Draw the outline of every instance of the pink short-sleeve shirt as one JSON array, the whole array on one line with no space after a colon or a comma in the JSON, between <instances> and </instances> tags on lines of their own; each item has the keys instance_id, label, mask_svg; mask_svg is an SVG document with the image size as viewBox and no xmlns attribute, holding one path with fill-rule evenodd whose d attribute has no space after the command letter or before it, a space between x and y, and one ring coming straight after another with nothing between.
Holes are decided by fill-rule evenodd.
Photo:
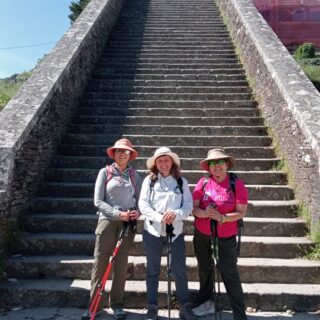
<instances>
[{"instance_id":1,"label":"pink short-sleeve shirt","mask_svg":"<svg viewBox=\"0 0 320 320\"><path fill-rule=\"evenodd\" d=\"M228 175L225 180L220 183L216 182L213 178L209 178L204 191L203 188L203 181L208 177L202 177L197 184L193 192L193 200L200 200L200 208L204 210L210 204L215 204L218 211L223 215L230 212L234 212L236 208L236 204L248 204L248 192L243 182L238 178L236 179L235 188L236 190L235 195L230 188L229 175ZM237 234L237 221L232 222L228 222L221 225L218 223L218 238L225 238L233 236ZM195 221L194 224L196 229L200 232L207 235L211 235L210 224L210 218L201 218L195 217Z\"/></svg>"}]
</instances>

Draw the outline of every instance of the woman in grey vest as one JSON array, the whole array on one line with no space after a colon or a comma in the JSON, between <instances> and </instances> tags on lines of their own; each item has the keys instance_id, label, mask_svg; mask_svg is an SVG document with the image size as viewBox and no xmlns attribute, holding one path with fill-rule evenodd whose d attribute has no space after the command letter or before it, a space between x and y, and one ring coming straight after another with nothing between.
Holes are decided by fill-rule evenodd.
<instances>
[{"instance_id":1,"label":"woman in grey vest","mask_svg":"<svg viewBox=\"0 0 320 320\"><path fill-rule=\"evenodd\" d=\"M94 299L97 289L98 284L100 284L110 258L115 247L124 223L129 221L134 222L139 218L140 214L137 208L142 181L140 176L132 167L128 166L128 162L133 160L138 156L138 152L133 149L131 142L127 139L120 139L111 147L107 149L107 154L114 160L113 164L100 170L95 184L94 199L94 203L98 210L99 219L95 233L96 239L94 253L94 263L92 271L91 284L91 300ZM123 300L129 250L133 243L135 233L133 228L129 228L128 234L124 238L118 254L115 259L113 270L112 284L109 297L109 312L113 315L115 319L123 319L127 316L123 309ZM131 222L131 226L135 225Z\"/></svg>"}]
</instances>

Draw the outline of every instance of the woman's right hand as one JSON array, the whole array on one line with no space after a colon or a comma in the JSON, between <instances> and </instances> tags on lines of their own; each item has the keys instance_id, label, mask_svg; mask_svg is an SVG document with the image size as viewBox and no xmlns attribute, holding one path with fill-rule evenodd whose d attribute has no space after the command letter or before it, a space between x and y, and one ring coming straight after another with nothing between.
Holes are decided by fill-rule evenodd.
<instances>
[{"instance_id":1,"label":"woman's right hand","mask_svg":"<svg viewBox=\"0 0 320 320\"><path fill-rule=\"evenodd\" d=\"M206 207L206 217L212 219L214 218L216 211L214 207L209 205L209 206Z\"/></svg>"},{"instance_id":2,"label":"woman's right hand","mask_svg":"<svg viewBox=\"0 0 320 320\"><path fill-rule=\"evenodd\" d=\"M130 212L129 210L125 212L124 211L120 211L119 218L120 216L120 220L125 221L129 221L130 216Z\"/></svg>"}]
</instances>

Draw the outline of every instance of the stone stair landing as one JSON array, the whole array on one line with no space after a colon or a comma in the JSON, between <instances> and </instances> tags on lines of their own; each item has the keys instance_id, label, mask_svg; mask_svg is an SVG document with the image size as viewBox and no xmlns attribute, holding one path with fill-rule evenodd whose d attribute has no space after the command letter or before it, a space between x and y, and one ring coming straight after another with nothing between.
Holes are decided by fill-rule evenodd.
<instances>
[{"instance_id":1,"label":"stone stair landing","mask_svg":"<svg viewBox=\"0 0 320 320\"><path fill-rule=\"evenodd\" d=\"M204 172L200 171L199 161L205 157L209 148L222 147L237 159L234 170L248 187L250 198L243 236L239 266L247 306L269 311L287 308L299 310L315 310L320 308L320 262L301 259L313 244L306 236L305 222L297 217L298 204L285 172L276 169L280 163L258 107L245 78L245 73L238 61L226 28L213 2L208 0L127 0L118 22L84 92L79 111L68 128L49 169L46 181L39 188L39 192L32 202L32 208L25 216L25 232L14 247L6 265L7 274L17 282L0 283L0 294L6 304L28 306L86 307L89 299L89 281L93 258L94 234L97 218L93 204L93 192L95 179L100 168L111 162L105 158L105 150L122 136L132 140L140 154L133 164L143 176L146 172L146 161L158 146L168 146L181 157L183 175L188 179L191 190ZM134 245L130 253L126 288L125 305L129 308L146 308L145 270L146 264L141 235L143 219L140 220ZM198 289L197 266L192 246L193 220L191 216L185 223L187 264L190 291ZM163 258L160 278L159 307L166 307L166 262ZM225 310L229 308L222 285Z\"/></svg>"}]
</instances>

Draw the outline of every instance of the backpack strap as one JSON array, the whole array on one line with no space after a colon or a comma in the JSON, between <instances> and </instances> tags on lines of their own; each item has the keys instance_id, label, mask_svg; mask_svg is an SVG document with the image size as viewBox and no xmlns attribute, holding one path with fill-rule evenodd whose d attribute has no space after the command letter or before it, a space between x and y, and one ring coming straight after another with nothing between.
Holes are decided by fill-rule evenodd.
<instances>
[{"instance_id":1,"label":"backpack strap","mask_svg":"<svg viewBox=\"0 0 320 320\"><path fill-rule=\"evenodd\" d=\"M240 253L241 241L241 237L242 229L244 228L244 224L243 219L239 219L237 222L238 235L237 248L237 254L239 257ZM234 194L235 197L236 195L236 181L238 178L236 174L230 171L229 176L230 189Z\"/></svg>"},{"instance_id":2,"label":"backpack strap","mask_svg":"<svg viewBox=\"0 0 320 320\"><path fill-rule=\"evenodd\" d=\"M129 178L132 185L136 194L137 191L137 184L135 180L135 174L136 170L134 168L130 167L129 170ZM106 168L106 172L107 178L105 182L105 187L108 183L112 178L114 174L115 170L113 166L111 165L107 165Z\"/></svg>"},{"instance_id":3,"label":"backpack strap","mask_svg":"<svg viewBox=\"0 0 320 320\"><path fill-rule=\"evenodd\" d=\"M129 167L129 177L132 185L133 185L135 192L136 194L137 190L137 184L135 180L135 175L136 171L135 169L131 167L130 169Z\"/></svg>"},{"instance_id":4,"label":"backpack strap","mask_svg":"<svg viewBox=\"0 0 320 320\"><path fill-rule=\"evenodd\" d=\"M177 179L177 183L180 191L182 195L183 193L183 181L182 177L180 177Z\"/></svg>"},{"instance_id":5,"label":"backpack strap","mask_svg":"<svg viewBox=\"0 0 320 320\"><path fill-rule=\"evenodd\" d=\"M111 165L106 165L106 176L107 178L105 182L105 187L112 178L114 173L114 167Z\"/></svg>"},{"instance_id":6,"label":"backpack strap","mask_svg":"<svg viewBox=\"0 0 320 320\"><path fill-rule=\"evenodd\" d=\"M205 176L203 180L202 189L203 199L204 199L206 188L208 181L209 183L210 176Z\"/></svg>"},{"instance_id":7,"label":"backpack strap","mask_svg":"<svg viewBox=\"0 0 320 320\"><path fill-rule=\"evenodd\" d=\"M184 198L183 195L183 180L181 176L178 178L177 179L177 183L182 196L181 201L180 209L183 205Z\"/></svg>"}]
</instances>

